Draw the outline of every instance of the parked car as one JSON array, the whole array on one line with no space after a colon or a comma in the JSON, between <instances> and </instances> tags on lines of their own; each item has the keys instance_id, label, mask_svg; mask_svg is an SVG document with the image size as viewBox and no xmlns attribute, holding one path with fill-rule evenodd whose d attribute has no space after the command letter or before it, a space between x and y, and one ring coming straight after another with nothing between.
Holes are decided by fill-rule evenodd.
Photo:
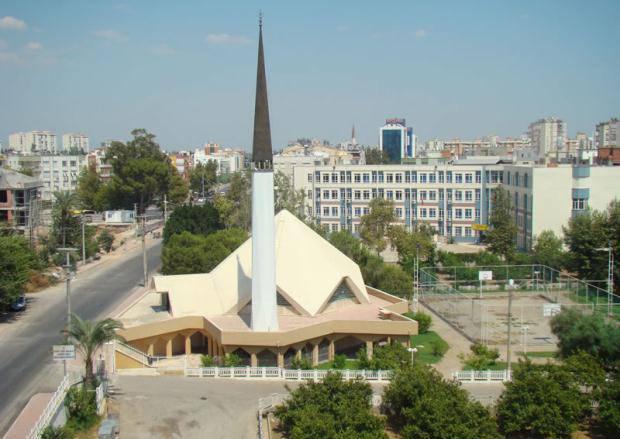
<instances>
[{"instance_id":1,"label":"parked car","mask_svg":"<svg viewBox=\"0 0 620 439\"><path fill-rule=\"evenodd\" d=\"M26 307L26 299L24 294L20 295L18 299L12 303L11 302L10 309L13 311L18 312L24 310Z\"/></svg>"}]
</instances>

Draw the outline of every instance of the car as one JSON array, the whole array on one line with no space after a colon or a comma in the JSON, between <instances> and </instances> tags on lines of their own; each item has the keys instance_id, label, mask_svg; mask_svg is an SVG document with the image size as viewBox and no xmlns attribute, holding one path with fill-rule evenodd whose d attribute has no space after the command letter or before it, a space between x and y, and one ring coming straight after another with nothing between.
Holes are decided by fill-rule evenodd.
<instances>
[{"instance_id":1,"label":"car","mask_svg":"<svg viewBox=\"0 0 620 439\"><path fill-rule=\"evenodd\" d=\"M26 299L24 294L20 295L18 299L12 303L11 302L10 309L13 311L18 312L24 310L26 307Z\"/></svg>"}]
</instances>

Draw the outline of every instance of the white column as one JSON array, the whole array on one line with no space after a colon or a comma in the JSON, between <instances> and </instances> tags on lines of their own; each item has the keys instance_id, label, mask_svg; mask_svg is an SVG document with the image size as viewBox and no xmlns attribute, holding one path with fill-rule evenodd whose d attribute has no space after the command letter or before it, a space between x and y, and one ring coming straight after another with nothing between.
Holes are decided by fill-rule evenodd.
<instances>
[{"instance_id":1,"label":"white column","mask_svg":"<svg viewBox=\"0 0 620 439\"><path fill-rule=\"evenodd\" d=\"M274 186L272 170L266 171L255 170L252 175L252 322L252 331L273 331L278 329L276 293L275 256Z\"/></svg>"}]
</instances>

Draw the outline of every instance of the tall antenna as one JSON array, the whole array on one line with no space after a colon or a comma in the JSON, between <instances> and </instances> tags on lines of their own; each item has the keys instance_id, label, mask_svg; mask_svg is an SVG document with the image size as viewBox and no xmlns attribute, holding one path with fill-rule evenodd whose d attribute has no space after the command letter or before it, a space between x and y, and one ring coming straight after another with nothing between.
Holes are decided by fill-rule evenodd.
<instances>
[{"instance_id":1,"label":"tall antenna","mask_svg":"<svg viewBox=\"0 0 620 439\"><path fill-rule=\"evenodd\" d=\"M263 15L262 10L259 10L259 27L262 28L263 20Z\"/></svg>"}]
</instances>

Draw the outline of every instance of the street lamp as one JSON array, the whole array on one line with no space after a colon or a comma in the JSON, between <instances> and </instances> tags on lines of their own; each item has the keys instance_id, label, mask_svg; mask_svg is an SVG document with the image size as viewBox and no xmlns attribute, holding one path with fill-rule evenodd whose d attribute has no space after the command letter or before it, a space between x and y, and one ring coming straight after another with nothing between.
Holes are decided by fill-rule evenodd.
<instances>
[{"instance_id":1,"label":"street lamp","mask_svg":"<svg viewBox=\"0 0 620 439\"><path fill-rule=\"evenodd\" d=\"M414 362L414 354L418 352L417 348L413 347L412 349L411 347L407 349L411 354L411 364L415 363Z\"/></svg>"},{"instance_id":2,"label":"street lamp","mask_svg":"<svg viewBox=\"0 0 620 439\"><path fill-rule=\"evenodd\" d=\"M596 248L595 251L608 251L608 275L607 282L608 304L608 314L610 317L612 313L613 281L613 256L611 242L609 242L607 247L600 248Z\"/></svg>"}]
</instances>

